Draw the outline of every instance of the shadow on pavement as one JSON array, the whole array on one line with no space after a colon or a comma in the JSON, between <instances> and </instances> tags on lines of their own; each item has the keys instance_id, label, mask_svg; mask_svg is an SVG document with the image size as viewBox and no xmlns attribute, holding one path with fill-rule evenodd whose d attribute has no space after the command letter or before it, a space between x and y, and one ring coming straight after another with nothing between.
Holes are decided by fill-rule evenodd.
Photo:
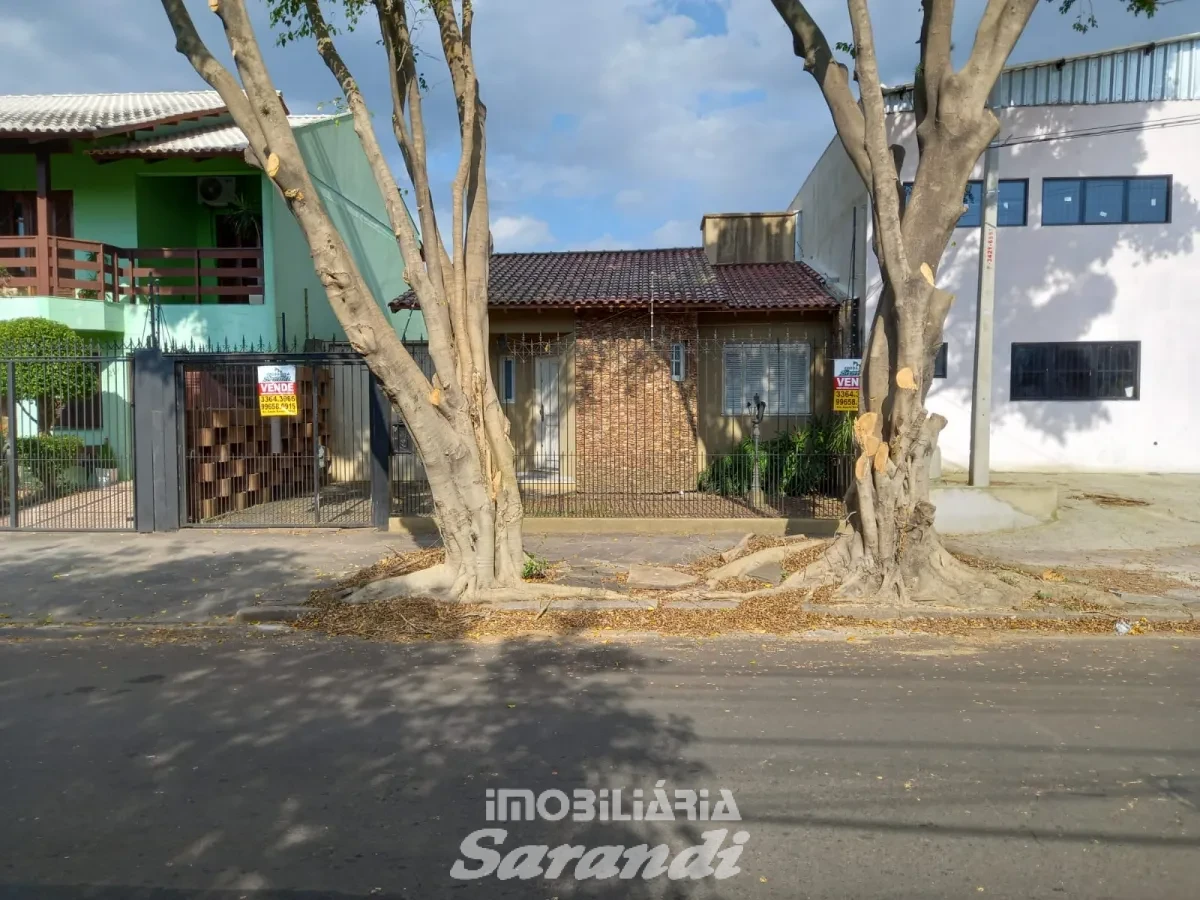
<instances>
[{"instance_id":1,"label":"shadow on pavement","mask_svg":"<svg viewBox=\"0 0 1200 900\"><path fill-rule=\"evenodd\" d=\"M0 897L74 898L397 897L709 897L720 882L652 880L456 881L448 877L462 840L477 829L504 827L503 853L525 844L601 846L670 843L673 853L702 842L700 832L739 823L668 822L486 822L484 793L488 788L549 789L606 788L643 788L649 798L656 779L666 779L668 789L710 787L706 766L687 758L695 737L690 718L639 710L637 694L660 663L626 647L516 641L486 648L449 643L397 647L297 640L230 643L197 657L167 646L137 650L147 671L117 673L120 644L72 648L56 655L53 670L9 671L0 682L0 735L8 733L3 807L31 814L7 817L1 829L7 858L0 880ZM16 741L16 730L37 739Z\"/></svg>"}]
</instances>

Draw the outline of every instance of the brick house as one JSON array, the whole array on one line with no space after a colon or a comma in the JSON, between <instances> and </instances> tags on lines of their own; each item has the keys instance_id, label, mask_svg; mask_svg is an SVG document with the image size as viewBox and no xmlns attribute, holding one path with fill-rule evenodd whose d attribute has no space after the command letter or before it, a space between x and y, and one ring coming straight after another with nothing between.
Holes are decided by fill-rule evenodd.
<instances>
[{"instance_id":1,"label":"brick house","mask_svg":"<svg viewBox=\"0 0 1200 900\"><path fill-rule=\"evenodd\" d=\"M490 355L497 389L509 418L519 472L525 485L601 494L652 495L696 490L697 475L717 455L730 453L751 431L750 406L756 393L766 405L762 429L764 439L832 409L828 358L834 354L844 300L812 268L794 260L794 220L791 214L742 214L704 217L705 246L695 248L493 254L489 275ZM411 292L391 302L393 311L411 309L416 301Z\"/></svg>"}]
</instances>

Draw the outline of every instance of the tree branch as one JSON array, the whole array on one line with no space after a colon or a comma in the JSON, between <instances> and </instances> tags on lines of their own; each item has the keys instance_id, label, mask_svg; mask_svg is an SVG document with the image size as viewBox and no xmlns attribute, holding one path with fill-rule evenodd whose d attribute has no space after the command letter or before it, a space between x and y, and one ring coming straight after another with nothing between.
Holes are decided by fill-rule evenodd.
<instances>
[{"instance_id":1,"label":"tree branch","mask_svg":"<svg viewBox=\"0 0 1200 900\"><path fill-rule=\"evenodd\" d=\"M953 72L951 58L952 29L955 0L922 0L921 57L916 74L914 89L914 106L916 114L918 139L921 135L921 126L927 115L932 114L936 116L940 91L944 79Z\"/></svg>"},{"instance_id":2,"label":"tree branch","mask_svg":"<svg viewBox=\"0 0 1200 900\"><path fill-rule=\"evenodd\" d=\"M368 109L357 82L336 47L330 30L321 10L319 0L304 0L307 16L315 38L318 53L341 88L351 114L355 130L377 187L383 197L390 224L405 264L405 277L416 294L430 338L429 353L442 382L448 385L456 383L456 369L448 340L437 340L442 334L448 335L450 325L437 285L431 282L422 263L418 237L375 132Z\"/></svg>"},{"instance_id":3,"label":"tree branch","mask_svg":"<svg viewBox=\"0 0 1200 900\"><path fill-rule=\"evenodd\" d=\"M219 93L231 115L247 136L248 142L260 168L265 168L267 156L267 140L253 112L250 102L241 86L229 71L214 58L200 37L183 0L162 0L162 4L176 37L176 50L190 62L197 73Z\"/></svg>"},{"instance_id":4,"label":"tree branch","mask_svg":"<svg viewBox=\"0 0 1200 900\"><path fill-rule=\"evenodd\" d=\"M987 98L1017 41L1023 32L1039 0L989 0L978 26L971 55L956 80L965 88L973 88L975 93L968 101L973 105L986 103Z\"/></svg>"},{"instance_id":5,"label":"tree branch","mask_svg":"<svg viewBox=\"0 0 1200 900\"><path fill-rule=\"evenodd\" d=\"M225 30L227 40L242 77L244 93L231 73L214 58L198 35L182 0L161 0L175 34L178 49L209 84L220 92L236 124L247 136L268 177L281 192L308 242L315 268L353 347L364 355L408 420L428 418L428 382L410 354L396 341L395 348L380 345L376 333L395 333L368 289L354 259L330 220L309 176L280 99L265 69L253 29L241 0L221 0L213 4Z\"/></svg>"},{"instance_id":6,"label":"tree branch","mask_svg":"<svg viewBox=\"0 0 1200 900\"><path fill-rule=\"evenodd\" d=\"M848 0L854 42L857 49L856 66L861 98L865 151L872 175L869 185L874 203L882 261L894 280L903 280L910 276L906 252L901 233L899 200L900 190L899 180L887 139L886 118L870 16L866 0ZM897 305L902 307L905 298L897 295Z\"/></svg>"},{"instance_id":7,"label":"tree branch","mask_svg":"<svg viewBox=\"0 0 1200 900\"><path fill-rule=\"evenodd\" d=\"M803 59L805 67L818 83L832 116L838 134L849 156L865 183L870 184L870 165L865 151L863 114L850 88L850 78L846 67L835 59L825 35L800 0L772 0L773 4L792 34L795 55Z\"/></svg>"},{"instance_id":8,"label":"tree branch","mask_svg":"<svg viewBox=\"0 0 1200 900\"><path fill-rule=\"evenodd\" d=\"M451 74L460 124L460 158L451 187L453 284L449 289L451 317L459 342L460 360L464 363L461 375L465 391L470 389L471 370L487 371L487 359L479 359L468 340L468 261L466 251L467 207L467 193L473 167L477 162L476 116L478 112L478 85L469 57L469 49L465 47L453 5L449 0L436 0L433 5L446 62Z\"/></svg>"},{"instance_id":9,"label":"tree branch","mask_svg":"<svg viewBox=\"0 0 1200 900\"><path fill-rule=\"evenodd\" d=\"M403 0L375 0L383 41L389 59L389 79L393 104L393 130L414 189L422 235L426 267L431 279L444 298L447 292L446 273L451 271L451 262L440 234L428 176L425 126L419 76L416 69L415 52ZM404 120L407 107L411 128Z\"/></svg>"}]
</instances>

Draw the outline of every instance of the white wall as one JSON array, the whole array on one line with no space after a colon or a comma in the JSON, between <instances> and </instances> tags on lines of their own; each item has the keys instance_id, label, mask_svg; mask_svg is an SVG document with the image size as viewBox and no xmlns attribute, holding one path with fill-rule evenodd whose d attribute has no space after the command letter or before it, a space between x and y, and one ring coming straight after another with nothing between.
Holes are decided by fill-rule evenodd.
<instances>
[{"instance_id":1,"label":"white wall","mask_svg":"<svg viewBox=\"0 0 1200 900\"><path fill-rule=\"evenodd\" d=\"M864 184L849 159L839 138L835 135L789 206L789 211L801 211L801 259L824 276L845 296L864 295L863 284L867 251L865 242L868 196ZM857 244L852 255L852 236L856 219L857 210ZM854 259L853 283L851 279L851 255Z\"/></svg>"},{"instance_id":2,"label":"white wall","mask_svg":"<svg viewBox=\"0 0 1200 900\"><path fill-rule=\"evenodd\" d=\"M1195 337L1200 333L1200 124L1171 125L1167 120L1200 115L1200 101L1013 108L999 111L1001 140L1139 125L1131 130L1016 144L1000 151L1000 178L1029 178L1027 226L998 228L991 460L993 470L1200 472L1200 354ZM1140 400L1134 401L1068 402L1012 402L1009 398L1011 346L1014 342L1132 340L1141 341ZM940 268L938 283L958 296L947 323L948 379L935 381L927 406L950 420L940 444L947 468L967 465L978 251L978 229L958 229ZM1170 175L1173 179L1170 224L1040 226L1042 177ZM913 180L917 158L912 113L894 115L891 135L908 149L902 179ZM879 292L879 269L872 254L867 261L868 309L864 333ZM982 178L981 164L973 177Z\"/></svg>"}]
</instances>

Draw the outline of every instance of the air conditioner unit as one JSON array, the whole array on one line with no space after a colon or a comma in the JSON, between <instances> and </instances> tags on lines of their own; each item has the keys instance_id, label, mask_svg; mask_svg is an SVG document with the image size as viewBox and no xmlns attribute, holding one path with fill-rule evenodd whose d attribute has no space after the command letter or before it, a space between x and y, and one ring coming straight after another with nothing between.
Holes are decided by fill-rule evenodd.
<instances>
[{"instance_id":1,"label":"air conditioner unit","mask_svg":"<svg viewBox=\"0 0 1200 900\"><path fill-rule=\"evenodd\" d=\"M220 207L229 205L236 198L236 178L225 176L204 176L197 179L197 198L200 203L210 206Z\"/></svg>"}]
</instances>

